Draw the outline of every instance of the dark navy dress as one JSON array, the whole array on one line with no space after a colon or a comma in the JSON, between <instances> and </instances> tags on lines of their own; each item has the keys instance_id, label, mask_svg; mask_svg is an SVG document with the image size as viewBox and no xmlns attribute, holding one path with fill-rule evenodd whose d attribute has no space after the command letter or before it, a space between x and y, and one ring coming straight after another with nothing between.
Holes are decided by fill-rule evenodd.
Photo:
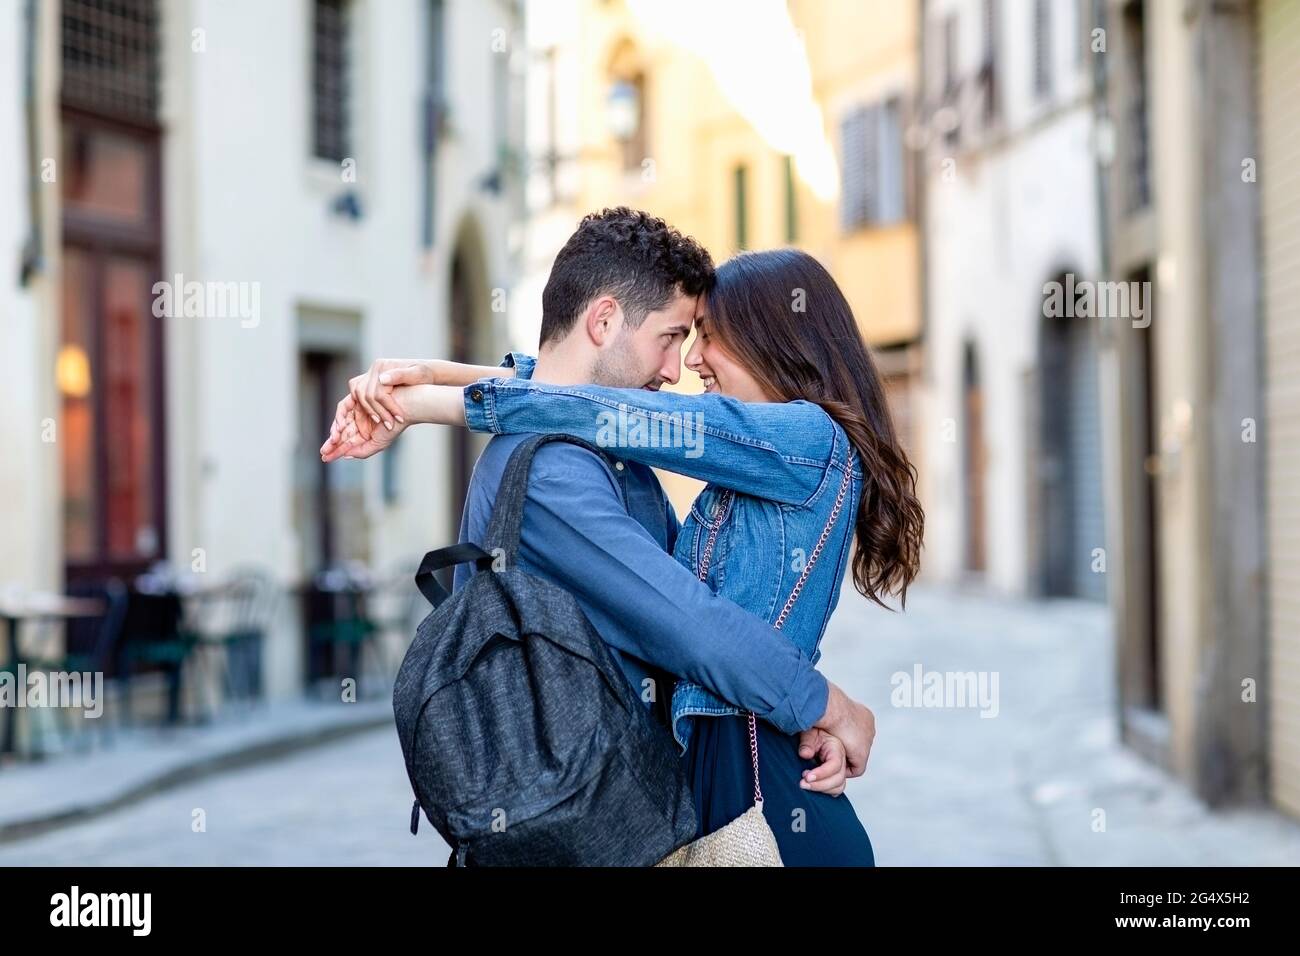
<instances>
[{"instance_id":1,"label":"dark navy dress","mask_svg":"<svg viewBox=\"0 0 1300 956\"><path fill-rule=\"evenodd\" d=\"M872 845L846 794L836 797L800 788L803 770L815 767L817 762L798 757L798 736L785 734L760 719L757 723L760 781L764 802L764 814L774 833L785 866L875 866ZM747 716L696 716L688 748L682 757L694 796L700 836L718 830L753 806L753 779Z\"/></svg>"}]
</instances>

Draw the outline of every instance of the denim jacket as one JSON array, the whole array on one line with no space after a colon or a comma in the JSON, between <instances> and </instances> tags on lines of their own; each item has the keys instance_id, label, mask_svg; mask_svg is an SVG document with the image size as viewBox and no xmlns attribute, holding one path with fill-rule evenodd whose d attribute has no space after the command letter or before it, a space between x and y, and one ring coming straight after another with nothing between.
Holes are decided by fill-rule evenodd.
<instances>
[{"instance_id":1,"label":"denim jacket","mask_svg":"<svg viewBox=\"0 0 1300 956\"><path fill-rule=\"evenodd\" d=\"M839 516L781 632L816 664L827 621L836 605L849 557L862 481L860 462L841 427L818 405L802 400L785 403L748 403L715 394L685 394L593 386L553 386L527 380L533 366L515 356L516 379L485 379L465 389L466 419L474 429L499 433L534 432L572 434L621 457L709 482L696 500L676 539L674 557L697 573L715 512L725 488L735 491L723 513L706 580L713 590L774 625L832 513L847 466L852 469ZM746 713L698 684L682 678L674 687L671 709L674 736L684 750L689 745L694 715L737 715Z\"/></svg>"}]
</instances>

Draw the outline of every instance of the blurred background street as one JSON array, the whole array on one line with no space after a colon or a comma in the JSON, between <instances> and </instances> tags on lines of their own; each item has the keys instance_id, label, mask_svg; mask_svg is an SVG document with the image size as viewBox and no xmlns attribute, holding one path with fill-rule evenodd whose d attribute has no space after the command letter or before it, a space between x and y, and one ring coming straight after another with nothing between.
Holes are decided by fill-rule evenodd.
<instances>
[{"instance_id":1,"label":"blurred background street","mask_svg":"<svg viewBox=\"0 0 1300 956\"><path fill-rule=\"evenodd\" d=\"M742 250L797 246L820 258L843 289L881 373L927 516L920 587L903 614L883 613L846 587L823 648L826 673L875 710L880 731L869 771L848 790L885 865L1300 864L1300 96L1300 0L220 0L0 0L0 717L0 861L86 863L445 863L436 833L408 834L410 792L391 728L391 681L425 607L411 580L421 554L452 541L482 435L415 428L379 458L322 465L317 452L348 379L379 357L438 357L496 365L508 350L535 351L549 265L583 213L620 203L648 210L700 240L719 262ZM686 510L700 484L664 473L675 508ZM69 687L79 674L75 702L37 699L32 686ZM966 681L990 695L979 707L951 702Z\"/></svg>"},{"instance_id":2,"label":"blurred background street","mask_svg":"<svg viewBox=\"0 0 1300 956\"><path fill-rule=\"evenodd\" d=\"M1058 601L1045 605L921 588L903 616L863 607L859 601L837 613L825 642L825 673L875 710L879 734L865 775L850 782L847 792L872 839L879 866L989 865L1158 866L1295 865L1300 858L1300 826L1266 810L1211 813L1181 784L1120 747L1114 733L1113 698L1107 670L1109 634L1103 610L1085 601ZM249 767L220 773L132 803L122 810L29 839L0 844L0 865L441 865L450 851L425 820L415 837L408 830L410 791L392 726L362 731ZM1000 689L997 716L981 717L978 707L911 709L889 702L895 674L911 674L918 664L926 671L998 672ZM194 831L195 810L202 811L204 831Z\"/></svg>"}]
</instances>

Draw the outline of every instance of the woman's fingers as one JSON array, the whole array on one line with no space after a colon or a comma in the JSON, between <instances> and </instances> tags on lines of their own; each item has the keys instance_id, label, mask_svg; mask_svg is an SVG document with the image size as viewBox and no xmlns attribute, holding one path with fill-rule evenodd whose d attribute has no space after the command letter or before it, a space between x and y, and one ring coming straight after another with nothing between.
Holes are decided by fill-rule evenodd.
<instances>
[{"instance_id":1,"label":"woman's fingers","mask_svg":"<svg viewBox=\"0 0 1300 956\"><path fill-rule=\"evenodd\" d=\"M812 759L820 745L823 732L820 728L815 727L800 732L798 752L801 759Z\"/></svg>"},{"instance_id":2,"label":"woman's fingers","mask_svg":"<svg viewBox=\"0 0 1300 956\"><path fill-rule=\"evenodd\" d=\"M437 384L432 378L427 367L421 364L411 364L385 370L377 376L377 380L380 385L394 387L402 385Z\"/></svg>"},{"instance_id":3,"label":"woman's fingers","mask_svg":"<svg viewBox=\"0 0 1300 956\"><path fill-rule=\"evenodd\" d=\"M370 411L377 424L381 423L390 431L394 426L394 413L390 410L383 394L386 390L385 386L379 385L379 375L373 369L365 375L365 381L363 389L367 407Z\"/></svg>"},{"instance_id":4,"label":"woman's fingers","mask_svg":"<svg viewBox=\"0 0 1300 956\"><path fill-rule=\"evenodd\" d=\"M801 787L816 792L822 792L837 796L843 792L847 779L847 765L845 749L838 739L824 734L817 752L819 763L817 767L804 771Z\"/></svg>"},{"instance_id":5,"label":"woman's fingers","mask_svg":"<svg viewBox=\"0 0 1300 956\"><path fill-rule=\"evenodd\" d=\"M372 378L371 372L366 372L353 378L349 382L350 393L365 416L374 424L378 424L382 421L377 410L371 403L367 391Z\"/></svg>"},{"instance_id":6,"label":"woman's fingers","mask_svg":"<svg viewBox=\"0 0 1300 956\"><path fill-rule=\"evenodd\" d=\"M348 418L348 422L363 440L369 440L375 426L371 415L365 411L360 402L354 399Z\"/></svg>"},{"instance_id":7,"label":"woman's fingers","mask_svg":"<svg viewBox=\"0 0 1300 956\"><path fill-rule=\"evenodd\" d=\"M394 423L404 423L403 410L393 394L393 387L385 384L380 384L380 379L384 377L371 375L367 387L367 396L372 407L380 410L380 417L390 431L394 427Z\"/></svg>"},{"instance_id":8,"label":"woman's fingers","mask_svg":"<svg viewBox=\"0 0 1300 956\"><path fill-rule=\"evenodd\" d=\"M373 396L372 403L382 408L394 422L404 423L404 412L394 393L396 387L403 385L435 384L426 366L422 364L411 364L385 370L372 377L373 383Z\"/></svg>"}]
</instances>

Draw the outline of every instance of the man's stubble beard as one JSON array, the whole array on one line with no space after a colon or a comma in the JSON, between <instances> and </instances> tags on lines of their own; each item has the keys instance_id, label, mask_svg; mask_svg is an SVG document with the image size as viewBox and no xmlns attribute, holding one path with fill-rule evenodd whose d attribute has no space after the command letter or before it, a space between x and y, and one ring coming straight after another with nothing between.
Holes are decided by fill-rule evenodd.
<instances>
[{"instance_id":1,"label":"man's stubble beard","mask_svg":"<svg viewBox=\"0 0 1300 956\"><path fill-rule=\"evenodd\" d=\"M624 326L610 348L601 352L597 357L592 369L593 384L609 387L626 388L641 388L655 377L639 370L635 350L632 346L632 332Z\"/></svg>"}]
</instances>

